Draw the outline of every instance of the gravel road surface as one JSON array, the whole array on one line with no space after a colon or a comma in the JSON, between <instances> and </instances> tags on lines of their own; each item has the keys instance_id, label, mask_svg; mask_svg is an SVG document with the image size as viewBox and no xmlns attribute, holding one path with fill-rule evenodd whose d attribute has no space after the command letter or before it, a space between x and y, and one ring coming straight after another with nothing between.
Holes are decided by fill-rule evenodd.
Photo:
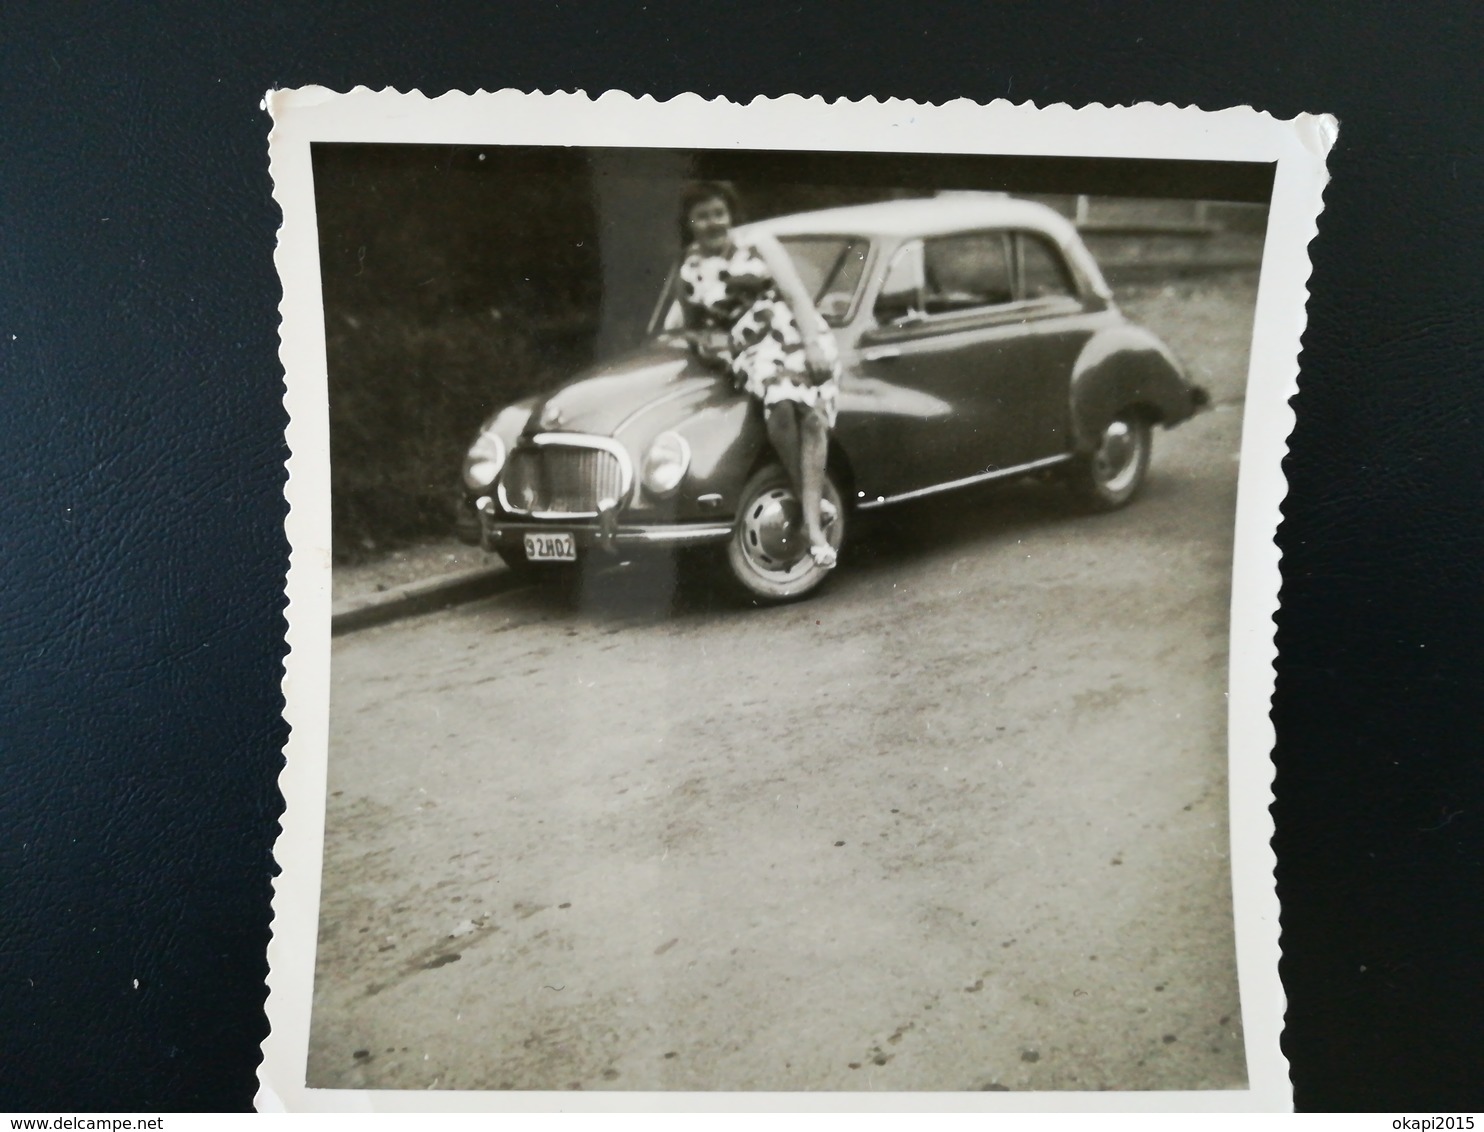
<instances>
[{"instance_id":1,"label":"gravel road surface","mask_svg":"<svg viewBox=\"0 0 1484 1132\"><path fill-rule=\"evenodd\" d=\"M308 1083L328 1088L785 1090L1222 1089L1246 1084L1230 904L1225 758L1227 611L1241 403L1253 284L1241 276L1216 288L1152 291L1126 306L1172 342L1216 396L1216 409L1157 439L1147 490L1124 512L1088 517L1056 486L1032 482L965 492L889 512L863 526L826 590L805 603L761 611L724 600L697 579L657 565L587 575L574 590L526 590L335 640L324 882Z\"/></svg>"}]
</instances>

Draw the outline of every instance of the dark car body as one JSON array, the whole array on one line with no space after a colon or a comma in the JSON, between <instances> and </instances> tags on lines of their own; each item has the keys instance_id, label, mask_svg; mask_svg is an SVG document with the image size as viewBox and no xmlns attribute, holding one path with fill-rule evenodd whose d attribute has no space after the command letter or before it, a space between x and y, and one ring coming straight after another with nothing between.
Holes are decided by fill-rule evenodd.
<instances>
[{"instance_id":1,"label":"dark car body","mask_svg":"<svg viewBox=\"0 0 1484 1132\"><path fill-rule=\"evenodd\" d=\"M738 231L772 233L793 256L838 341L843 369L837 421L830 440L830 498L839 498L842 526L850 514L977 483L1054 469L1068 473L1098 507L1120 506L1136 492L1148 463L1150 427L1178 425L1205 402L1164 343L1124 317L1072 224L1047 207L998 195L965 193L780 216ZM464 532L518 566L554 547L562 558L634 546L684 546L773 537L798 514L775 482L769 490L781 509L750 533L742 531L759 473L775 461L758 405L687 350L667 295L642 346L596 365L547 395L512 404L485 423L465 468ZM793 597L821 580L793 557L785 539L771 549L782 585L747 586L763 597ZM530 543L526 537L562 536L555 543Z\"/></svg>"}]
</instances>

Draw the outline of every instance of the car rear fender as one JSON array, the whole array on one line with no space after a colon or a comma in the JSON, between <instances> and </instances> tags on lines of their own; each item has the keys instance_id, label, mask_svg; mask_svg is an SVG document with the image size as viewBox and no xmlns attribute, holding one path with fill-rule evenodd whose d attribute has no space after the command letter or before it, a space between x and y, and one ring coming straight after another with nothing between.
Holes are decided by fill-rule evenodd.
<instances>
[{"instance_id":1,"label":"car rear fender","mask_svg":"<svg viewBox=\"0 0 1484 1132\"><path fill-rule=\"evenodd\" d=\"M1094 449L1105 428L1119 413L1138 407L1151 421L1170 427L1189 418L1205 401L1204 392L1188 383L1179 360L1155 335L1139 326L1125 323L1098 331L1085 345L1074 367L1071 385L1071 413L1075 450L1085 452Z\"/></svg>"}]
</instances>

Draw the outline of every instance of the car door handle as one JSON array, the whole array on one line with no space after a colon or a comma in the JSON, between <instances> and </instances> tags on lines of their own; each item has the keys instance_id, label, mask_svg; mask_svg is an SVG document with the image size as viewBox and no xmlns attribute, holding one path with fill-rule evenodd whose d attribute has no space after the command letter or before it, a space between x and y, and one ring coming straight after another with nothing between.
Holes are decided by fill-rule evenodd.
<instances>
[{"instance_id":1,"label":"car door handle","mask_svg":"<svg viewBox=\"0 0 1484 1132\"><path fill-rule=\"evenodd\" d=\"M900 357L902 352L899 346L878 346L864 349L861 353L862 360L868 362L894 359Z\"/></svg>"}]
</instances>

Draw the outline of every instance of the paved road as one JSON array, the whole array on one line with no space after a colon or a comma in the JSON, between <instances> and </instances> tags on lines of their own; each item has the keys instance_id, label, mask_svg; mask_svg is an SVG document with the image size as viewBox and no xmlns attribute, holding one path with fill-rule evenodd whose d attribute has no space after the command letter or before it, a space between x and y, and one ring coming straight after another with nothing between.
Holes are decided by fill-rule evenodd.
<instances>
[{"instance_id":1,"label":"paved road","mask_svg":"<svg viewBox=\"0 0 1484 1132\"><path fill-rule=\"evenodd\" d=\"M1171 433L1159 433L1148 490L1130 509L1105 517L1082 516L1056 487L1031 483L981 490L895 512L863 530L827 590L802 605L744 609L659 569L588 578L575 596L529 590L336 640L324 892L308 1082L333 1088L889 1090L1231 1088L1246 1082L1232 940L1224 761L1228 584L1240 417L1228 373L1214 384L1225 404Z\"/></svg>"}]
</instances>

